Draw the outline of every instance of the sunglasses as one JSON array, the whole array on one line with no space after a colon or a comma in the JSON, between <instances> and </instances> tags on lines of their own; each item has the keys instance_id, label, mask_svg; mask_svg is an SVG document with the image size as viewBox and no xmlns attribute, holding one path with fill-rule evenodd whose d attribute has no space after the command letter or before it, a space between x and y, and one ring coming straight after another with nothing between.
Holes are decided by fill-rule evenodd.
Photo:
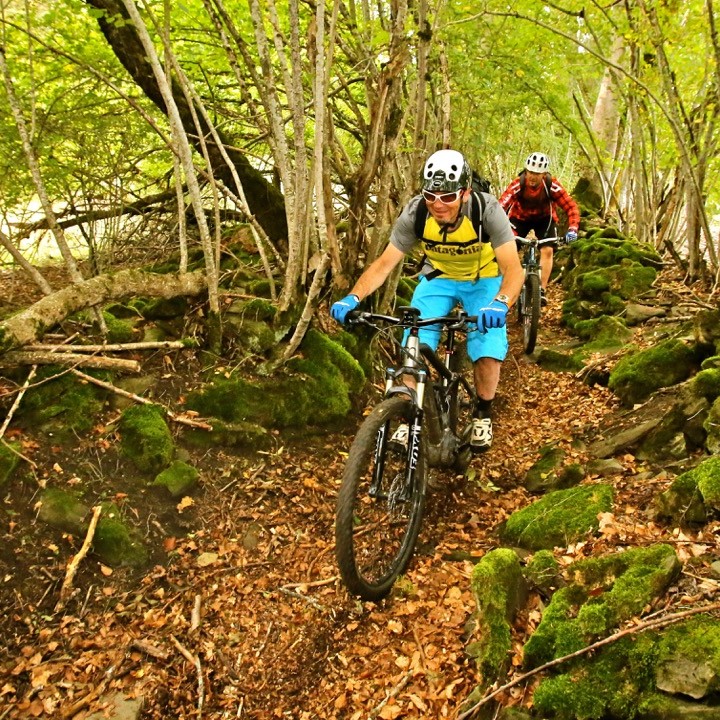
<instances>
[{"instance_id":1,"label":"sunglasses","mask_svg":"<svg viewBox=\"0 0 720 720\"><path fill-rule=\"evenodd\" d=\"M459 198L463 191L462 189L455 191L456 192L438 194L422 189L422 195L427 202L433 204L436 200L440 200L444 204L450 204Z\"/></svg>"}]
</instances>

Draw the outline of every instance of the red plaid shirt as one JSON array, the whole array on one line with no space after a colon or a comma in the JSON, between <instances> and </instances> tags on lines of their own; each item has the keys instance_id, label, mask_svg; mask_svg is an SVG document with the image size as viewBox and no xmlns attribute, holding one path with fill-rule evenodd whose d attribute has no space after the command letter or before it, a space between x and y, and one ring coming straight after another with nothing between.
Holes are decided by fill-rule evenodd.
<instances>
[{"instance_id":1,"label":"red plaid shirt","mask_svg":"<svg viewBox=\"0 0 720 720\"><path fill-rule=\"evenodd\" d=\"M554 176L550 186L549 198L544 179L537 188L532 188L526 183L521 184L520 177L513 180L499 198L499 202L511 220L525 221L551 215L555 223L559 222L555 207L555 203L566 213L568 220L568 231L578 231L580 216L578 206L569 194Z\"/></svg>"}]
</instances>

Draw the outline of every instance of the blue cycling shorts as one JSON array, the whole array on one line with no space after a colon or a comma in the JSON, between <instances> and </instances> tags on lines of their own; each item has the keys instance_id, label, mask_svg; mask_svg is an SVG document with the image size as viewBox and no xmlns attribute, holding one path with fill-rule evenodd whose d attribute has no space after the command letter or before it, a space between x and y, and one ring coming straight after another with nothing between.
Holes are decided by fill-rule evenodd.
<instances>
[{"instance_id":1,"label":"blue cycling shorts","mask_svg":"<svg viewBox=\"0 0 720 720\"><path fill-rule=\"evenodd\" d=\"M502 282L502 276L466 281L461 281L438 277L428 280L422 276L414 292L411 305L419 309L423 318L444 316L448 315L459 303L469 315L477 315L482 307L489 305L498 293ZM508 344L506 327L489 329L484 333L480 330L474 329L467 333L467 353L473 362L481 358L488 357L501 361L507 356ZM434 325L419 330L419 341L428 345L435 350L438 346L442 330ZM406 342L409 331L406 331L402 342Z\"/></svg>"}]
</instances>

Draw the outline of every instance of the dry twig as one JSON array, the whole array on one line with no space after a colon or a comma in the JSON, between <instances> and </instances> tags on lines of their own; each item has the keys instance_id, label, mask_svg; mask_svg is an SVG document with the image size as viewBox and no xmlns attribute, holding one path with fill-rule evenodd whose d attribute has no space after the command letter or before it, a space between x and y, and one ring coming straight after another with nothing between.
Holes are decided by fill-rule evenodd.
<instances>
[{"instance_id":1,"label":"dry twig","mask_svg":"<svg viewBox=\"0 0 720 720\"><path fill-rule=\"evenodd\" d=\"M73 557L68 565L65 577L60 592L60 597L55 609L56 612L61 611L64 607L66 601L72 589L74 577L81 561L87 554L92 543L99 518L102 511L102 507L98 505L93 510L93 515L88 528L85 539L79 551Z\"/></svg>"},{"instance_id":2,"label":"dry twig","mask_svg":"<svg viewBox=\"0 0 720 720\"><path fill-rule=\"evenodd\" d=\"M201 662L199 656L195 656L180 643L174 635L170 635L171 639L182 655L196 668L198 685L198 702L197 704L198 718L201 719L204 703L204 682Z\"/></svg>"},{"instance_id":3,"label":"dry twig","mask_svg":"<svg viewBox=\"0 0 720 720\"><path fill-rule=\"evenodd\" d=\"M37 365L33 365L22 387L18 393L13 404L8 412L0 430L0 439L3 437L15 412L19 406L22 399L37 371Z\"/></svg>"},{"instance_id":4,"label":"dry twig","mask_svg":"<svg viewBox=\"0 0 720 720\"><path fill-rule=\"evenodd\" d=\"M212 430L212 426L203 421L197 420L180 415L173 412L168 408L154 401L124 390L104 381L100 380L73 368L71 372L78 377L88 382L104 388L121 396L129 398L139 403L158 405L163 408L168 417L177 423L184 424L194 427L207 430Z\"/></svg>"}]
</instances>

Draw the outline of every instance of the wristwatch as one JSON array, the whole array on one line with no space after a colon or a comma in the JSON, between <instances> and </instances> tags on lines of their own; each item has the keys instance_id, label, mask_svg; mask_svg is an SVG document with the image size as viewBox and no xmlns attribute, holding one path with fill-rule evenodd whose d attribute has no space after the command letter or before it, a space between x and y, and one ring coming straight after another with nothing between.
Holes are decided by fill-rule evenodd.
<instances>
[{"instance_id":1,"label":"wristwatch","mask_svg":"<svg viewBox=\"0 0 720 720\"><path fill-rule=\"evenodd\" d=\"M505 304L509 307L510 303L510 299L508 295L506 294L498 294L494 299L498 301L502 302Z\"/></svg>"}]
</instances>

